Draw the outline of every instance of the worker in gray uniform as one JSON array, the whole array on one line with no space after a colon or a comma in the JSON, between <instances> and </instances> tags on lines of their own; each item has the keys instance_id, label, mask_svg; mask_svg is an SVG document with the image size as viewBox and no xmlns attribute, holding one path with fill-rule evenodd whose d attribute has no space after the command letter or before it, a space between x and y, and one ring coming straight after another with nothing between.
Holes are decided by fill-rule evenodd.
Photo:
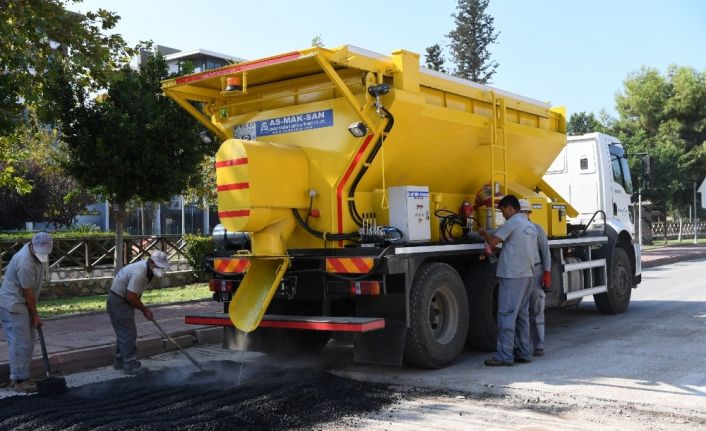
<instances>
[{"instance_id":1,"label":"worker in gray uniform","mask_svg":"<svg viewBox=\"0 0 706 431\"><path fill-rule=\"evenodd\" d=\"M530 363L530 344L528 302L533 279L533 253L537 246L537 231L531 223L520 211L518 199L513 195L508 195L499 200L498 207L507 221L492 234L481 228L477 231L491 247L497 247L502 241L502 248L498 261L496 273L500 283L498 294L498 329L496 356L485 361L486 366L510 366L516 363Z\"/></svg>"},{"instance_id":2,"label":"worker in gray uniform","mask_svg":"<svg viewBox=\"0 0 706 431\"><path fill-rule=\"evenodd\" d=\"M146 319L153 320L153 313L141 302L141 297L145 290L156 285L158 278L162 277L169 268L168 256L163 251L158 251L149 258L123 267L115 276L108 296L107 307L112 326L116 334L116 350L114 362L114 368L131 375L141 374L147 372L136 358L136 341L137 333L134 314L135 309L140 310Z\"/></svg>"},{"instance_id":3,"label":"worker in gray uniform","mask_svg":"<svg viewBox=\"0 0 706 431\"><path fill-rule=\"evenodd\" d=\"M37 386L30 380L30 364L34 348L32 329L42 326L42 321L37 311L37 302L44 279L44 269L43 264L47 263L53 247L53 241L50 235L44 232L39 232L13 256L8 265L0 289L0 319L8 344L8 357L10 368L10 387L15 390L25 392L37 392Z\"/></svg>"},{"instance_id":4,"label":"worker in gray uniform","mask_svg":"<svg viewBox=\"0 0 706 431\"><path fill-rule=\"evenodd\" d=\"M533 257L534 269L533 285L531 291L529 299L530 336L533 347L533 356L544 356L544 346L545 324L544 316L545 302L545 291L551 290L551 258L547 236L542 226L530 221L537 231L537 247ZM525 199L519 199L521 210L529 219L532 210L531 205L529 201Z\"/></svg>"}]
</instances>

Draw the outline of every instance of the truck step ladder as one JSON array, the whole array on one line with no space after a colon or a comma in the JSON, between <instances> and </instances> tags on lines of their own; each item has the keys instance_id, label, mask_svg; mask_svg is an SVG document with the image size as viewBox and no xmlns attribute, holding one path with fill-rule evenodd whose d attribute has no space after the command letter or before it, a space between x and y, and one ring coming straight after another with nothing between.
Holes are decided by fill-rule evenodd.
<instances>
[{"instance_id":1,"label":"truck step ladder","mask_svg":"<svg viewBox=\"0 0 706 431\"><path fill-rule=\"evenodd\" d=\"M563 252L561 256L563 267L562 287L568 301L591 295L607 292L608 288L607 283L607 267L606 258L591 260L591 249L587 246L587 254L588 260L572 263L565 263ZM584 288L569 292L568 279L569 272L582 271L584 284ZM594 268L601 268L602 270L598 272L598 277L594 277Z\"/></svg>"}]
</instances>

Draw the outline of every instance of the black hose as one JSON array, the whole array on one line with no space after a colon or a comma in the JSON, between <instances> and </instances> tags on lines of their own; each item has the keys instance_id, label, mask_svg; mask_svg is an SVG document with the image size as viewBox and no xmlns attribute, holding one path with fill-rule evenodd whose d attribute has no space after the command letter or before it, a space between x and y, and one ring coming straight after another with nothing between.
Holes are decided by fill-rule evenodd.
<instances>
[{"instance_id":1,"label":"black hose","mask_svg":"<svg viewBox=\"0 0 706 431\"><path fill-rule=\"evenodd\" d=\"M350 189L348 193L348 205L350 214L353 220L358 226L362 227L363 223L363 219L358 212L355 204L354 195L358 185L364 175L375 158L383 143L385 137L391 130L394 124L394 117L385 107L381 106L380 107L388 121L383 132L376 142L368 157L353 181Z\"/></svg>"},{"instance_id":2,"label":"black hose","mask_svg":"<svg viewBox=\"0 0 706 431\"><path fill-rule=\"evenodd\" d=\"M302 218L297 209L292 209L294 216L297 221L307 232L316 237L322 239L329 241L351 240L355 241L359 238L359 234L357 232L351 233L347 233L337 234L329 233L318 231L310 227L306 221Z\"/></svg>"}]
</instances>

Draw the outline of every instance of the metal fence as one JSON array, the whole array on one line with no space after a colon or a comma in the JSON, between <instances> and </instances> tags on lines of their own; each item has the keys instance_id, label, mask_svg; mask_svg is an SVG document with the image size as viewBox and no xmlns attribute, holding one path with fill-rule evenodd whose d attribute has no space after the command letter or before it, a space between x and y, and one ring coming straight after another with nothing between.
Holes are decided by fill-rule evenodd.
<instances>
[{"instance_id":1,"label":"metal fence","mask_svg":"<svg viewBox=\"0 0 706 431\"><path fill-rule=\"evenodd\" d=\"M114 255L116 243L114 238L106 237L91 237L89 238L54 238L53 250L49 258L49 271L53 272L71 269L82 269L89 276L96 268L112 268L115 262ZM186 244L183 238L177 235L164 235L162 236L132 236L124 238L123 257L123 263L128 264L139 260L158 250L163 251L168 255L171 262L186 262L185 252ZM28 240L0 240L0 274L3 274L12 256L21 249Z\"/></svg>"},{"instance_id":2,"label":"metal fence","mask_svg":"<svg viewBox=\"0 0 706 431\"><path fill-rule=\"evenodd\" d=\"M693 240L696 233L696 238L706 238L706 222L691 223L680 221L675 222L654 222L651 226L651 237L653 241L680 240L680 239L684 241L691 239Z\"/></svg>"}]
</instances>

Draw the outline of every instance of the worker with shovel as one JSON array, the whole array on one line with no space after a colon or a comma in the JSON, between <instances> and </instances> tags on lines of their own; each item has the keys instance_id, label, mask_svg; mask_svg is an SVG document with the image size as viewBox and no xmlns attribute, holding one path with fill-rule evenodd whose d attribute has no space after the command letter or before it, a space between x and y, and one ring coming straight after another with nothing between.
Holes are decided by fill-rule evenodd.
<instances>
[{"instance_id":1,"label":"worker with shovel","mask_svg":"<svg viewBox=\"0 0 706 431\"><path fill-rule=\"evenodd\" d=\"M30 364L34 348L33 336L31 327L38 328L42 326L42 321L37 311L37 300L44 281L44 273L43 264L47 262L53 247L53 241L50 235L44 232L39 232L12 257L6 271L0 290L0 318L8 343L8 347L10 371L10 385L12 389L24 392L37 392L37 385L30 380Z\"/></svg>"},{"instance_id":2,"label":"worker with shovel","mask_svg":"<svg viewBox=\"0 0 706 431\"><path fill-rule=\"evenodd\" d=\"M107 303L107 308L113 328L116 334L116 352L114 360L114 369L123 370L126 374L133 375L142 374L147 371L136 358L136 344L137 332L135 324L134 312L136 308L141 311L146 319L153 321L153 313L141 302L141 296L146 289L156 284L158 278L162 277L169 267L168 257L166 253L159 251L146 260L133 263L122 268L114 277Z\"/></svg>"}]
</instances>

